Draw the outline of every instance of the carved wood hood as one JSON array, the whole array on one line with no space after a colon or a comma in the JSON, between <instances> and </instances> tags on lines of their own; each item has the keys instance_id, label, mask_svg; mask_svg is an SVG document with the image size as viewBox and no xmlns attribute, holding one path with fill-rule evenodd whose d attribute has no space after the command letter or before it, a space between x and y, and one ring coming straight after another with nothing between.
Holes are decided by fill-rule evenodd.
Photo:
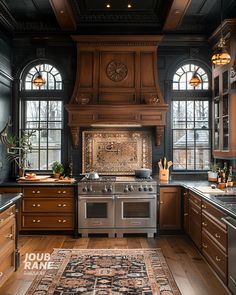
<instances>
[{"instance_id":1,"label":"carved wood hood","mask_svg":"<svg viewBox=\"0 0 236 295\"><path fill-rule=\"evenodd\" d=\"M75 146L79 145L79 128L90 126L156 126L156 144L160 145L160 138L164 130L165 118L168 107L164 102L158 83L157 70L157 48L163 36L122 36L93 36L89 36L75 36L71 37L77 42L77 72L74 90L71 100L65 107L69 114L69 121L68 125L70 126L73 140Z\"/></svg>"}]
</instances>

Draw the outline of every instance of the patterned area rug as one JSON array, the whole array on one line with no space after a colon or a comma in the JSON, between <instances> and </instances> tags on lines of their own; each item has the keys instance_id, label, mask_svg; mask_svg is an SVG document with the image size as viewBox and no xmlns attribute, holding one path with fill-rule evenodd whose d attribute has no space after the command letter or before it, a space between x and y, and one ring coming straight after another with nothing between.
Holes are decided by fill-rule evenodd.
<instances>
[{"instance_id":1,"label":"patterned area rug","mask_svg":"<svg viewBox=\"0 0 236 295\"><path fill-rule=\"evenodd\" d=\"M120 294L141 295L154 295L158 294L167 295L172 294L177 295L181 294L174 280L163 255L161 249L67 249L55 249L51 257L53 264L53 269L43 271L36 277L26 295L75 295L79 294L92 295L116 295Z\"/></svg>"}]
</instances>

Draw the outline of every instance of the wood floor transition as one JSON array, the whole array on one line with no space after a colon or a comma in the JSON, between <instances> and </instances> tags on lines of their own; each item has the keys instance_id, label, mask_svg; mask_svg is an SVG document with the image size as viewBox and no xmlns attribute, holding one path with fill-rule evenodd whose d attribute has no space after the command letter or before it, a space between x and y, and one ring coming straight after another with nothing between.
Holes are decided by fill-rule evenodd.
<instances>
[{"instance_id":1,"label":"wood floor transition","mask_svg":"<svg viewBox=\"0 0 236 295\"><path fill-rule=\"evenodd\" d=\"M156 239L151 238L139 237L116 238L96 237L74 239L68 236L41 236L21 236L19 242L19 246L21 258L21 264L19 268L4 285L0 290L0 295L24 295L29 287L34 277L33 275L25 275L23 261L27 253L51 253L54 248L130 248L161 248L171 271L182 294L185 295L222 295L229 294L222 284L189 239L185 236L163 236Z\"/></svg>"}]
</instances>

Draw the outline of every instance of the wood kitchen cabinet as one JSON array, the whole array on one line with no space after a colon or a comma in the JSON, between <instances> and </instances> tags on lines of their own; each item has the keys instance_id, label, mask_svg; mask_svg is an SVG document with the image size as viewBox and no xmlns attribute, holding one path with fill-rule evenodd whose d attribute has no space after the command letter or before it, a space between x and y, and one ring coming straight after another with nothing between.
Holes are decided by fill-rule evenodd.
<instances>
[{"instance_id":1,"label":"wood kitchen cabinet","mask_svg":"<svg viewBox=\"0 0 236 295\"><path fill-rule=\"evenodd\" d=\"M225 284L227 281L227 238L227 228L225 224L221 220L221 218L227 216L224 212L205 200L202 200L202 252L205 257L209 263Z\"/></svg>"},{"instance_id":2,"label":"wood kitchen cabinet","mask_svg":"<svg viewBox=\"0 0 236 295\"><path fill-rule=\"evenodd\" d=\"M184 214L183 218L184 228L185 233L189 234L189 191L185 189L183 193L184 199Z\"/></svg>"},{"instance_id":3,"label":"wood kitchen cabinet","mask_svg":"<svg viewBox=\"0 0 236 295\"><path fill-rule=\"evenodd\" d=\"M23 188L23 197L21 207L21 230L31 230L35 231L42 230L74 230L74 187L68 187L60 186L54 187L38 186L36 187L27 187Z\"/></svg>"},{"instance_id":4,"label":"wood kitchen cabinet","mask_svg":"<svg viewBox=\"0 0 236 295\"><path fill-rule=\"evenodd\" d=\"M188 203L189 209L188 207L189 213L189 221L188 233L190 237L193 241L199 250L201 250L201 203L201 197L197 196L197 195L190 191L189 194L189 205Z\"/></svg>"},{"instance_id":5,"label":"wood kitchen cabinet","mask_svg":"<svg viewBox=\"0 0 236 295\"><path fill-rule=\"evenodd\" d=\"M162 230L177 230L181 229L181 188L179 187L175 187L171 186L169 187L160 187L160 196L159 223L159 229Z\"/></svg>"},{"instance_id":6,"label":"wood kitchen cabinet","mask_svg":"<svg viewBox=\"0 0 236 295\"><path fill-rule=\"evenodd\" d=\"M10 276L15 270L15 259L16 243L15 241L16 231L15 204L4 211L0 213L0 288L4 283Z\"/></svg>"}]
</instances>

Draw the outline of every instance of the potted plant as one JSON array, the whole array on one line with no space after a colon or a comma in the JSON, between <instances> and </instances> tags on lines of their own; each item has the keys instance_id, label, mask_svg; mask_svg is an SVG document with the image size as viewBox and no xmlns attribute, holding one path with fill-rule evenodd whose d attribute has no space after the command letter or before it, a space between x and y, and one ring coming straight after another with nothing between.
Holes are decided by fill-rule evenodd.
<instances>
[{"instance_id":1,"label":"potted plant","mask_svg":"<svg viewBox=\"0 0 236 295\"><path fill-rule=\"evenodd\" d=\"M62 164L60 162L56 161L52 164L52 166L53 174L55 178L59 178L63 173L64 172L64 168Z\"/></svg>"},{"instance_id":2,"label":"potted plant","mask_svg":"<svg viewBox=\"0 0 236 295\"><path fill-rule=\"evenodd\" d=\"M35 130L29 131L22 131L20 138L16 136L7 132L7 129L12 125L8 121L5 127L0 133L0 138L2 143L6 146L7 150L7 152L6 159L10 161L14 161L17 166L18 166L19 172L19 177L23 177L25 173L25 169L29 168L28 154L32 152L32 136L35 136Z\"/></svg>"}]
</instances>

